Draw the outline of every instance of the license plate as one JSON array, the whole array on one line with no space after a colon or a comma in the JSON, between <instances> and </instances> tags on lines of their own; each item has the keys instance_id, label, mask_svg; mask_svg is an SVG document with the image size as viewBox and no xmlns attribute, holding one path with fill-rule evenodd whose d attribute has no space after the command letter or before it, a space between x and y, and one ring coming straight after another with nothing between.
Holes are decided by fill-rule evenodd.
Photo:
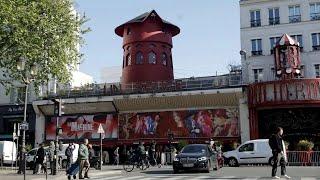
<instances>
[{"instance_id":1,"label":"license plate","mask_svg":"<svg viewBox=\"0 0 320 180\"><path fill-rule=\"evenodd\" d=\"M193 167L195 165L193 164L183 164L183 167Z\"/></svg>"}]
</instances>

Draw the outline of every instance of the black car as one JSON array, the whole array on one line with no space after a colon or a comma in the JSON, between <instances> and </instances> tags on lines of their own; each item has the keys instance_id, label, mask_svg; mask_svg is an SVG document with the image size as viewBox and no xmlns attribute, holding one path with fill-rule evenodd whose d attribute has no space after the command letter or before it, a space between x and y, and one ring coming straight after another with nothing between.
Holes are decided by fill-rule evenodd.
<instances>
[{"instance_id":1,"label":"black car","mask_svg":"<svg viewBox=\"0 0 320 180\"><path fill-rule=\"evenodd\" d=\"M217 164L216 155L216 153L212 151L212 149L206 144L191 144L186 146L185 146L178 155L174 158L173 163L173 173L177 173L181 170L200 170L208 172L210 172L210 170L215 168Z\"/></svg>"}]
</instances>

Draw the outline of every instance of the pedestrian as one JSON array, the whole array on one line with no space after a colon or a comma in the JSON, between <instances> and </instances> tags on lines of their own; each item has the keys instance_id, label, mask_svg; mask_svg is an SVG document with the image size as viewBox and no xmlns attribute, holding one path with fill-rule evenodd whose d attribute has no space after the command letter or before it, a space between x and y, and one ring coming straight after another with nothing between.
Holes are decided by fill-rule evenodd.
<instances>
[{"instance_id":1,"label":"pedestrian","mask_svg":"<svg viewBox=\"0 0 320 180\"><path fill-rule=\"evenodd\" d=\"M103 161L104 165L105 165L109 163L109 155L108 151L103 151Z\"/></svg>"},{"instance_id":2,"label":"pedestrian","mask_svg":"<svg viewBox=\"0 0 320 180\"><path fill-rule=\"evenodd\" d=\"M276 179L280 179L280 177L276 176L277 168L279 160L280 161L281 171L281 176L282 176L287 179L288 179L292 178L290 177L286 174L286 157L285 146L284 142L282 138L283 133L283 129L280 127L278 127L275 134L272 135L269 140L269 144L272 151L273 157L272 174L272 178Z\"/></svg>"},{"instance_id":3,"label":"pedestrian","mask_svg":"<svg viewBox=\"0 0 320 180\"><path fill-rule=\"evenodd\" d=\"M23 174L24 170L22 169L24 169L23 158L23 154L21 145L19 145L17 159L19 168L18 169L17 175L18 174Z\"/></svg>"},{"instance_id":4,"label":"pedestrian","mask_svg":"<svg viewBox=\"0 0 320 180\"><path fill-rule=\"evenodd\" d=\"M75 148L75 147L73 143L69 143L69 146L67 148L65 152L65 154L67 158L67 162L66 169L69 169L71 165L73 162L73 152Z\"/></svg>"},{"instance_id":5,"label":"pedestrian","mask_svg":"<svg viewBox=\"0 0 320 180\"><path fill-rule=\"evenodd\" d=\"M39 170L43 168L45 173L46 173L47 169L46 170L46 166L44 162L45 162L45 151L43 146L44 146L41 142L39 149L37 150L36 157L35 165L34 169L33 174L39 174Z\"/></svg>"},{"instance_id":6,"label":"pedestrian","mask_svg":"<svg viewBox=\"0 0 320 180\"><path fill-rule=\"evenodd\" d=\"M157 164L156 155L156 143L153 139L151 146L150 157L154 164L155 166Z\"/></svg>"},{"instance_id":7,"label":"pedestrian","mask_svg":"<svg viewBox=\"0 0 320 180\"><path fill-rule=\"evenodd\" d=\"M92 146L92 144L88 144L89 159L90 166L92 162L94 166L95 162L94 163L95 159L95 156L96 158L95 153L95 152Z\"/></svg>"},{"instance_id":8,"label":"pedestrian","mask_svg":"<svg viewBox=\"0 0 320 180\"><path fill-rule=\"evenodd\" d=\"M119 163L119 147L116 147L115 151L114 152L114 165L117 165L118 167Z\"/></svg>"},{"instance_id":9,"label":"pedestrian","mask_svg":"<svg viewBox=\"0 0 320 180\"><path fill-rule=\"evenodd\" d=\"M79 175L79 179L89 178L88 174L88 170L90 166L89 161L89 153L87 145L88 145L88 139L84 139L83 145L82 143L79 148L79 154L78 152L80 165ZM83 170L84 172L84 177L83 174Z\"/></svg>"},{"instance_id":10,"label":"pedestrian","mask_svg":"<svg viewBox=\"0 0 320 180\"><path fill-rule=\"evenodd\" d=\"M55 153L54 155L55 149L55 145L54 141L51 141L50 144L48 151L50 166L50 171L51 173L49 174L54 175L55 163Z\"/></svg>"}]
</instances>

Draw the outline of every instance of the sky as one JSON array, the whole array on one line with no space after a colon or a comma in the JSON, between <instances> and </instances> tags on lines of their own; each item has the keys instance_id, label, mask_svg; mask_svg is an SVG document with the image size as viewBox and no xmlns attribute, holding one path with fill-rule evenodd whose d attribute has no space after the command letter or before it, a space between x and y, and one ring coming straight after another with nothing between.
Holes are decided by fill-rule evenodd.
<instances>
[{"instance_id":1,"label":"sky","mask_svg":"<svg viewBox=\"0 0 320 180\"><path fill-rule=\"evenodd\" d=\"M96 83L115 82L120 82L123 51L122 50L122 38L118 36L114 33L114 29L118 26L134 18L143 13L148 12L154 9L160 17L174 24L180 28L181 32L173 38L173 46L172 53L175 79L189 77L212 76L222 74L228 72L228 64L240 64L240 33L239 0L137 0L75 0L75 6L78 12L82 14L85 13L86 17L90 19L84 26L89 27L93 30L84 36L85 43L81 50L84 55L83 61L80 67L80 71L91 75Z\"/></svg>"}]
</instances>

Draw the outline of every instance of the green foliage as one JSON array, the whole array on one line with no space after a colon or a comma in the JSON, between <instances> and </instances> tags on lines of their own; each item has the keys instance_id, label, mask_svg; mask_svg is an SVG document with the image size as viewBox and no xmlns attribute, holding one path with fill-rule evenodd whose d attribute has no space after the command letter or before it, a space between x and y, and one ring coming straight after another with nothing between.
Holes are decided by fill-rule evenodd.
<instances>
[{"instance_id":1,"label":"green foliage","mask_svg":"<svg viewBox=\"0 0 320 180\"><path fill-rule=\"evenodd\" d=\"M32 145L30 144L26 144L26 147L25 145L26 152L28 152L33 149Z\"/></svg>"},{"instance_id":2,"label":"green foliage","mask_svg":"<svg viewBox=\"0 0 320 180\"><path fill-rule=\"evenodd\" d=\"M312 150L313 146L314 148L314 143L310 141L306 140L300 140L297 145L297 149L301 151L307 151Z\"/></svg>"},{"instance_id":3,"label":"green foliage","mask_svg":"<svg viewBox=\"0 0 320 180\"><path fill-rule=\"evenodd\" d=\"M188 141L186 140L180 140L177 147L178 151L180 151L184 146L188 145Z\"/></svg>"},{"instance_id":4,"label":"green foliage","mask_svg":"<svg viewBox=\"0 0 320 180\"><path fill-rule=\"evenodd\" d=\"M0 81L0 83L9 88L13 80L23 81L25 75L29 75L31 65L36 64L39 68L38 73L34 78L35 87L46 82L51 77L56 77L59 82L66 83L70 81L71 77L71 72L80 61L81 55L79 52L79 46L83 44L82 35L91 29L81 29L81 27L87 20L84 16L80 16L74 11L73 7L72 0L0 0L0 68L3 72L2 76L8 81ZM24 72L17 71L16 63L20 58L25 58L27 60Z\"/></svg>"}]
</instances>

